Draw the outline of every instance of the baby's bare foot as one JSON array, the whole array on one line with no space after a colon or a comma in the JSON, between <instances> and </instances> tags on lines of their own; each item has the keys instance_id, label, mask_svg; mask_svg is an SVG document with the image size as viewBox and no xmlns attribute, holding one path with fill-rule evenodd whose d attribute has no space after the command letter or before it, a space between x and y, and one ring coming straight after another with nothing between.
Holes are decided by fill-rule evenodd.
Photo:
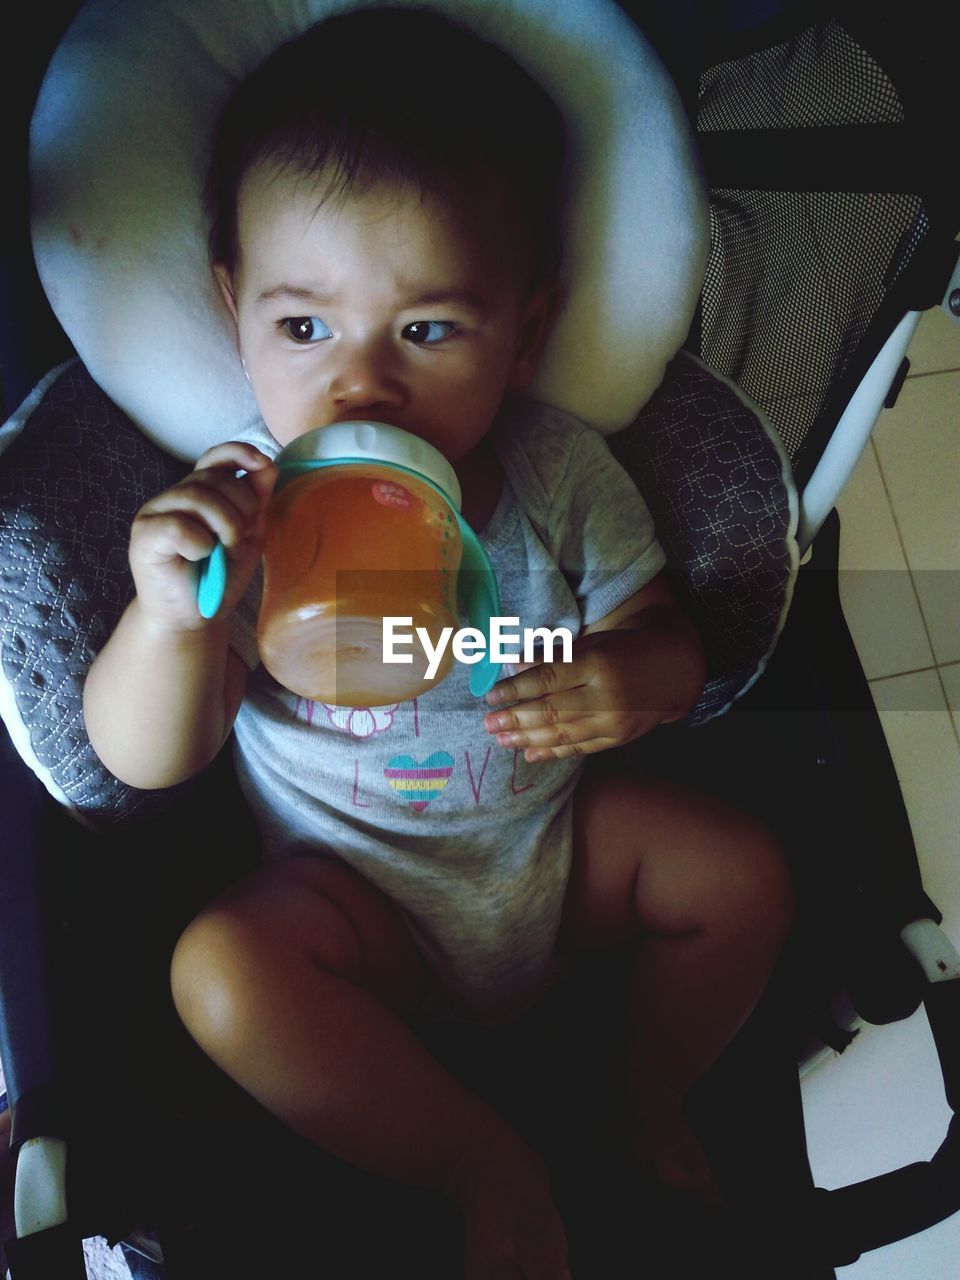
<instances>
[{"instance_id":1,"label":"baby's bare foot","mask_svg":"<svg viewBox=\"0 0 960 1280\"><path fill-rule=\"evenodd\" d=\"M500 1139L484 1143L464 1155L445 1191L462 1211L464 1223L464 1280L571 1280L567 1260L567 1242L562 1222L551 1196L547 1171L541 1159L518 1139L504 1141Z\"/></svg>"},{"instance_id":2,"label":"baby's bare foot","mask_svg":"<svg viewBox=\"0 0 960 1280\"><path fill-rule=\"evenodd\" d=\"M670 1189L697 1193L707 1205L716 1208L725 1207L726 1203L700 1144L682 1113L682 1098L675 1090L639 1072L631 1075L627 1087L633 1157L641 1170Z\"/></svg>"}]
</instances>

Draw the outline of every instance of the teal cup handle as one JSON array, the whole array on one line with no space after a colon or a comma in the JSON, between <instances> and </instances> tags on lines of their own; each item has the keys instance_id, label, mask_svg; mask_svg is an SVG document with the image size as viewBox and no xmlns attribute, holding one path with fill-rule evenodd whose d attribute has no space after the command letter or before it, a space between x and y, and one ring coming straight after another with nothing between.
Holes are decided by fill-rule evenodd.
<instances>
[{"instance_id":1,"label":"teal cup handle","mask_svg":"<svg viewBox=\"0 0 960 1280\"><path fill-rule=\"evenodd\" d=\"M462 541L462 558L457 582L458 602L470 625L481 631L488 639L487 649L480 661L471 666L469 681L470 692L476 697L483 697L498 680L501 668L499 663L492 662L490 655L490 624L492 618L500 615L501 606L497 579L486 552L476 534L458 513L457 517Z\"/></svg>"},{"instance_id":2,"label":"teal cup handle","mask_svg":"<svg viewBox=\"0 0 960 1280\"><path fill-rule=\"evenodd\" d=\"M218 540L209 557L199 562L197 566L197 606L201 616L207 619L213 618L218 611L224 596L227 579L227 563L225 549Z\"/></svg>"}]
</instances>

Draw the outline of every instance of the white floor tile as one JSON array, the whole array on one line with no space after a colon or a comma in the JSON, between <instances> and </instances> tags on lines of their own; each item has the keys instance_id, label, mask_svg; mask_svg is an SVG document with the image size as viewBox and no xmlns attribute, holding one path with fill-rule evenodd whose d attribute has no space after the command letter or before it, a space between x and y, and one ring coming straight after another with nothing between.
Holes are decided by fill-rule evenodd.
<instances>
[{"instance_id":1,"label":"white floor tile","mask_svg":"<svg viewBox=\"0 0 960 1280\"><path fill-rule=\"evenodd\" d=\"M873 438L908 565L912 573L937 662L960 661L960 422L960 371L907 380L895 409L882 414Z\"/></svg>"},{"instance_id":2,"label":"white floor tile","mask_svg":"<svg viewBox=\"0 0 960 1280\"><path fill-rule=\"evenodd\" d=\"M944 1139L951 1114L944 1096L937 1056L925 1014L921 1008L910 1018L884 1027L866 1026L848 1050L809 1074L801 1083L809 1152L815 1183L829 1189L860 1181L916 1161L929 1159ZM863 1254L855 1264L837 1269L838 1280L956 1280L960 1243L960 1214L910 1239Z\"/></svg>"},{"instance_id":3,"label":"white floor tile","mask_svg":"<svg viewBox=\"0 0 960 1280\"><path fill-rule=\"evenodd\" d=\"M960 371L907 380L895 407L881 414L873 439L911 569L960 569L960 427Z\"/></svg>"},{"instance_id":4,"label":"white floor tile","mask_svg":"<svg viewBox=\"0 0 960 1280\"><path fill-rule=\"evenodd\" d=\"M944 927L955 943L960 946L960 748L936 670L872 681L871 689L899 780L917 849L925 889L944 914Z\"/></svg>"},{"instance_id":5,"label":"white floor tile","mask_svg":"<svg viewBox=\"0 0 960 1280\"><path fill-rule=\"evenodd\" d=\"M84 1240L83 1245L84 1257L88 1274L96 1280L129 1280L131 1274L119 1245L112 1246L102 1237L95 1237Z\"/></svg>"},{"instance_id":6,"label":"white floor tile","mask_svg":"<svg viewBox=\"0 0 960 1280\"><path fill-rule=\"evenodd\" d=\"M921 669L933 665L933 656L873 447L867 447L837 503L841 524L839 589L843 610L868 679Z\"/></svg>"},{"instance_id":7,"label":"white floor tile","mask_svg":"<svg viewBox=\"0 0 960 1280\"><path fill-rule=\"evenodd\" d=\"M960 369L960 322L951 319L941 308L937 307L923 313L907 353L910 364L910 377L926 373Z\"/></svg>"},{"instance_id":8,"label":"white floor tile","mask_svg":"<svg viewBox=\"0 0 960 1280\"><path fill-rule=\"evenodd\" d=\"M840 570L906 570L906 561L874 449L868 445L838 500L837 507L841 520Z\"/></svg>"},{"instance_id":9,"label":"white floor tile","mask_svg":"<svg viewBox=\"0 0 960 1280\"><path fill-rule=\"evenodd\" d=\"M955 1215L945 1221L914 1237L866 1254L853 1266L836 1268L837 1280L957 1280L957 1259L960 1254L960 1215Z\"/></svg>"}]
</instances>

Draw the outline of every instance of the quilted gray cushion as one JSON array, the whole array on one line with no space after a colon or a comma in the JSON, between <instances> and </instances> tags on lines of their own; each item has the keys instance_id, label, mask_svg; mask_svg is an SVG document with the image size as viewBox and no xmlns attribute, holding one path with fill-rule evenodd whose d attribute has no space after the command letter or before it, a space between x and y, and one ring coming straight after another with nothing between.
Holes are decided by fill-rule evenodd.
<instances>
[{"instance_id":1,"label":"quilted gray cushion","mask_svg":"<svg viewBox=\"0 0 960 1280\"><path fill-rule=\"evenodd\" d=\"M613 453L632 476L650 508L677 595L699 627L707 653L708 681L689 723L699 723L725 711L760 674L778 638L792 594L799 558L795 538L798 504L789 464L772 427L760 421L759 411L729 385L688 354L681 351L668 370L668 375L633 425L607 440Z\"/></svg>"},{"instance_id":2,"label":"quilted gray cushion","mask_svg":"<svg viewBox=\"0 0 960 1280\"><path fill-rule=\"evenodd\" d=\"M82 685L87 668L115 626L134 590L126 556L131 519L147 497L167 487L190 469L149 442L110 402L78 361L53 380L0 460L0 654L4 686L0 707L16 746L55 796L105 822L165 804L168 793L136 791L107 773L88 742L82 715Z\"/></svg>"},{"instance_id":3,"label":"quilted gray cushion","mask_svg":"<svg viewBox=\"0 0 960 1280\"><path fill-rule=\"evenodd\" d=\"M189 467L155 447L101 391L80 362L74 362L42 383L30 402L0 432L0 541L0 710L22 755L55 795L97 823L108 823L164 804L169 792L141 792L123 785L104 769L87 741L82 716L82 684L87 667L112 630L134 590L126 556L130 524L141 503L182 476ZM787 466L772 434L735 392L683 352L635 424L608 441L636 480L654 515L675 585L706 640L710 681L689 722L696 723L724 711L760 672L779 634L796 571L795 502Z\"/></svg>"}]
</instances>

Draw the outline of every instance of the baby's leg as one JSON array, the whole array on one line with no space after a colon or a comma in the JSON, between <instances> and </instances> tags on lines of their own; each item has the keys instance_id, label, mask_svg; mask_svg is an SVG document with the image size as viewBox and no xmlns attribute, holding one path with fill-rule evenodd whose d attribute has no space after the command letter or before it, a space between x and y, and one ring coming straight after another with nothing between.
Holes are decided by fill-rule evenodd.
<instances>
[{"instance_id":1,"label":"baby's leg","mask_svg":"<svg viewBox=\"0 0 960 1280\"><path fill-rule=\"evenodd\" d=\"M363 878L331 857L296 858L262 868L208 906L188 927L178 943L172 963L172 987L177 1008L189 1032L217 1064L270 1111L303 1136L341 1158L389 1178L438 1189L460 1207L464 1215L466 1277L567 1279L565 1238L542 1161L489 1106L463 1088L423 1047L404 1022L417 1012L428 988L428 971L398 910Z\"/></svg>"},{"instance_id":2,"label":"baby's leg","mask_svg":"<svg viewBox=\"0 0 960 1280\"><path fill-rule=\"evenodd\" d=\"M599 948L636 942L626 1063L635 1153L640 1162L668 1186L697 1189L710 1201L718 1196L706 1161L680 1110L685 1093L732 1038L757 1003L788 932L793 910L793 892L783 857L774 839L759 823L715 799L657 780L611 775L593 775L581 782L574 803L574 862L565 907L564 940L575 948Z\"/></svg>"}]
</instances>

